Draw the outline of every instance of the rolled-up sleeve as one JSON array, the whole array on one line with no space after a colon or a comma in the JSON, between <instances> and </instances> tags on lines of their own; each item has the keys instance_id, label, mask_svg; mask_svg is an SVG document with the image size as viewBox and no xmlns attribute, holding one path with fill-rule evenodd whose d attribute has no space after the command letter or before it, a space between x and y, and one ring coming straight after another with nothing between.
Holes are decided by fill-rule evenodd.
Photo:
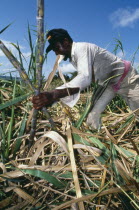
<instances>
[{"instance_id":1,"label":"rolled-up sleeve","mask_svg":"<svg viewBox=\"0 0 139 210\"><path fill-rule=\"evenodd\" d=\"M77 45L75 51L74 58L71 62L76 69L77 71L77 76L69 82L57 88L60 89L69 87L71 88L75 87L79 87L81 91L88 87L91 83L92 79L92 53L89 47L86 43L79 43L79 47L77 43ZM71 107L72 107L76 104L80 97L80 92L71 96L67 96L67 97L61 99L61 101Z\"/></svg>"}]
</instances>

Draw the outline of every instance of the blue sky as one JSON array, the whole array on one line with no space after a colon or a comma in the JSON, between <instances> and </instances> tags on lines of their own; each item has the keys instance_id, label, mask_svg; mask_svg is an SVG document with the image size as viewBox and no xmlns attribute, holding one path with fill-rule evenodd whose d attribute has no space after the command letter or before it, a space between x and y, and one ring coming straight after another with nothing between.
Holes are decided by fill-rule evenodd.
<instances>
[{"instance_id":1,"label":"blue sky","mask_svg":"<svg viewBox=\"0 0 139 210\"><path fill-rule=\"evenodd\" d=\"M71 1L63 0L45 0L45 29L49 30L53 28L62 28L67 29L74 41L82 41L95 43L101 47L106 48L112 52L114 48L115 44L115 38L120 38L121 42L122 41L125 53L125 58L130 60L133 54L139 45L139 0L114 0L116 1L108 0L69 0ZM12 48L11 42L16 44L18 42L25 57L29 57L30 52L27 40L28 39L27 30L28 21L32 29L35 29L36 24L37 6L37 0L22 0L24 1L16 0L1 0L0 25L0 31L7 25L12 22L14 22L5 32L0 35L0 38L13 53L15 56L17 53L13 46ZM0 50L0 74L13 70L12 66ZM43 74L47 77L52 69L55 59L55 55L53 52L49 52L47 63L44 66L43 70ZM71 65L67 63L62 63L64 71L69 71L73 69ZM135 66L139 66L139 53L137 53L135 61ZM117 56L122 56L121 52L119 51ZM34 32L32 32L34 39L35 40Z\"/></svg>"}]
</instances>

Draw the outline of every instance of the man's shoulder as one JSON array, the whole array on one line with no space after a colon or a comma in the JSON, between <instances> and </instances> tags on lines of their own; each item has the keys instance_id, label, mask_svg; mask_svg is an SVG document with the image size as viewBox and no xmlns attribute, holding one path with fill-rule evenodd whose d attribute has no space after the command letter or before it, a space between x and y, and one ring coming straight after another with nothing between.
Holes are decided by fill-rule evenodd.
<instances>
[{"instance_id":1,"label":"man's shoulder","mask_svg":"<svg viewBox=\"0 0 139 210\"><path fill-rule=\"evenodd\" d=\"M74 45L79 47L90 46L97 46L93 43L85 42L73 42Z\"/></svg>"},{"instance_id":2,"label":"man's shoulder","mask_svg":"<svg viewBox=\"0 0 139 210\"><path fill-rule=\"evenodd\" d=\"M79 51L83 50L92 49L92 50L97 48L98 46L93 43L85 42L73 42L73 47L74 51Z\"/></svg>"}]
</instances>

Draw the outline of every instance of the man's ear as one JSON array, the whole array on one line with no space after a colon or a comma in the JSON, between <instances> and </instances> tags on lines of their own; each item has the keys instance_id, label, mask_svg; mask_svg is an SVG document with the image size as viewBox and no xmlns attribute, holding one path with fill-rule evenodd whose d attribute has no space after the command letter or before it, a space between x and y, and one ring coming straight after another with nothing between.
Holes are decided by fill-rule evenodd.
<instances>
[{"instance_id":1,"label":"man's ear","mask_svg":"<svg viewBox=\"0 0 139 210\"><path fill-rule=\"evenodd\" d=\"M69 46L70 42L67 38L64 38L63 43L65 47L68 46Z\"/></svg>"}]
</instances>

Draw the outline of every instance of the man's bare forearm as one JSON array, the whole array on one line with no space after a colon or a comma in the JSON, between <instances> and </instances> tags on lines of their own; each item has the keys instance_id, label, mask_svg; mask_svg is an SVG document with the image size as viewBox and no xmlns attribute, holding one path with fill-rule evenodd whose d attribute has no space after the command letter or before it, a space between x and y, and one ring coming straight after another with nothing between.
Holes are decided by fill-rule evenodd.
<instances>
[{"instance_id":1,"label":"man's bare forearm","mask_svg":"<svg viewBox=\"0 0 139 210\"><path fill-rule=\"evenodd\" d=\"M52 93L53 99L55 101L59 100L61 98L71 95L75 94L79 92L79 88L66 88L62 89L56 89L49 92Z\"/></svg>"},{"instance_id":2,"label":"man's bare forearm","mask_svg":"<svg viewBox=\"0 0 139 210\"><path fill-rule=\"evenodd\" d=\"M67 96L75 94L79 92L79 88L65 88L63 89L56 89L51 91L45 92L43 92L36 96L33 96L32 100L33 106L35 109L39 109L45 106L51 105L53 103L57 101L59 101L59 99Z\"/></svg>"}]
</instances>

